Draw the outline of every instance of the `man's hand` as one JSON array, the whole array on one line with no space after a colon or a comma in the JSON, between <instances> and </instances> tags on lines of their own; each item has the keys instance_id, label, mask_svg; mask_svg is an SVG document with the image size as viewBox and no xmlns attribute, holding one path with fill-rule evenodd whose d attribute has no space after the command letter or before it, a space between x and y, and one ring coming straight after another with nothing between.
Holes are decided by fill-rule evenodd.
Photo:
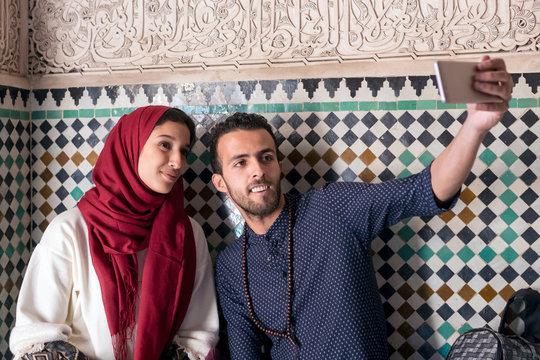
<instances>
[{"instance_id":1,"label":"man's hand","mask_svg":"<svg viewBox=\"0 0 540 360\"><path fill-rule=\"evenodd\" d=\"M477 65L478 72L475 76L475 80L473 85L476 90L481 92L499 97L503 101L500 103L491 103L469 104L467 108L470 121L475 129L480 133L485 133L488 131L500 121L505 111L508 110L512 91L514 85L513 80L509 73L507 72L504 60L500 59L491 59L485 55Z\"/></svg>"}]
</instances>

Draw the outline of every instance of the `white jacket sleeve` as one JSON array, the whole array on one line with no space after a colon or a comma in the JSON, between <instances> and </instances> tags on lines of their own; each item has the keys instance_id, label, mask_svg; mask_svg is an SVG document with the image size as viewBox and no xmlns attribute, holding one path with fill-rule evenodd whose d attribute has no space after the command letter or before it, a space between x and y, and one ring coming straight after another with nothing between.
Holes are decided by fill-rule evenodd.
<instances>
[{"instance_id":1,"label":"white jacket sleeve","mask_svg":"<svg viewBox=\"0 0 540 360\"><path fill-rule=\"evenodd\" d=\"M73 253L72 240L73 232L60 221L53 221L46 230L41 241L34 250L27 268L17 302L16 324L10 335L10 348L17 359L26 353L43 350L44 343L59 340L67 341L71 334L72 330L70 326L70 305L73 283L72 265Z\"/></svg>"},{"instance_id":2,"label":"white jacket sleeve","mask_svg":"<svg viewBox=\"0 0 540 360\"><path fill-rule=\"evenodd\" d=\"M197 267L195 279L194 288L188 309L174 342L184 349L191 360L203 360L211 349L218 342L219 322L217 308L213 270L211 259L209 255L207 243L202 228L197 222L190 218L195 238L197 258Z\"/></svg>"}]
</instances>

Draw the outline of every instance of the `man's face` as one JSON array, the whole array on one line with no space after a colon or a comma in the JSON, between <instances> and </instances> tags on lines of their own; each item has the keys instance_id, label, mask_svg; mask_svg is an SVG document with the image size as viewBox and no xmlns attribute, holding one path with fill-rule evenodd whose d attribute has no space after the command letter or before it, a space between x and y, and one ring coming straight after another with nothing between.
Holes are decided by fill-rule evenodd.
<instances>
[{"instance_id":1,"label":"man's face","mask_svg":"<svg viewBox=\"0 0 540 360\"><path fill-rule=\"evenodd\" d=\"M222 167L222 174L214 174L212 180L218 191L225 192L244 215L250 216L263 217L273 214L278 208L281 197L280 179L282 166L278 161L274 142L270 134L264 128L254 130L236 130L223 135L219 140L217 146L217 155Z\"/></svg>"}]
</instances>

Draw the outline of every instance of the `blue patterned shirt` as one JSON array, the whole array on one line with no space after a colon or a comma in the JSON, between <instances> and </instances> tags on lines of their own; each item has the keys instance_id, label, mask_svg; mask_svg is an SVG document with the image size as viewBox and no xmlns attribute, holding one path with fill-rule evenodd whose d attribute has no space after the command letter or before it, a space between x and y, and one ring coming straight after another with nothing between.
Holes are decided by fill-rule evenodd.
<instances>
[{"instance_id":1,"label":"blue patterned shirt","mask_svg":"<svg viewBox=\"0 0 540 360\"><path fill-rule=\"evenodd\" d=\"M418 174L377 184L350 182L329 183L321 188L296 197L286 197L294 211L293 244L293 282L292 333L298 344L297 353L298 359L388 359L385 319L371 257L371 242L381 230L411 216L431 216L447 211L436 204L431 185L430 169L427 168ZM288 212L286 206L265 235L259 235L248 229L247 261L249 286L254 312L264 327L285 333L287 305L287 242ZM265 335L252 322L247 307L242 278L242 238L240 237L219 254L216 264L216 273L218 294L227 325L228 340L232 359L262 359L261 348L264 339L271 340L271 359L295 359L295 349L288 339Z\"/></svg>"}]
</instances>

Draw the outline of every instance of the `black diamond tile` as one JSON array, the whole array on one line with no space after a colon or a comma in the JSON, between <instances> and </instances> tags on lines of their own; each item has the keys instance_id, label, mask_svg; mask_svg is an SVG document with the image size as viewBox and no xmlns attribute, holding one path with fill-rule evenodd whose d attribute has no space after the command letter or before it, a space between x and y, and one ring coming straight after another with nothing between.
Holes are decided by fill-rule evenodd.
<instances>
[{"instance_id":1,"label":"black diamond tile","mask_svg":"<svg viewBox=\"0 0 540 360\"><path fill-rule=\"evenodd\" d=\"M382 117L380 121L389 129L397 122L397 120L392 114L388 112Z\"/></svg>"},{"instance_id":2,"label":"black diamond tile","mask_svg":"<svg viewBox=\"0 0 540 360\"><path fill-rule=\"evenodd\" d=\"M480 311L479 315L487 322L489 322L494 319L497 315L497 314L490 306L486 306L485 308Z\"/></svg>"},{"instance_id":3,"label":"black diamond tile","mask_svg":"<svg viewBox=\"0 0 540 360\"><path fill-rule=\"evenodd\" d=\"M401 124L406 128L408 128L411 124L415 122L416 120L409 112L405 112L404 114L400 116L398 120L400 124Z\"/></svg>"},{"instance_id":4,"label":"black diamond tile","mask_svg":"<svg viewBox=\"0 0 540 360\"><path fill-rule=\"evenodd\" d=\"M507 129L506 131L501 134L499 138L503 141L504 144L508 146L512 144L517 138L516 136L511 130Z\"/></svg>"},{"instance_id":5,"label":"black diamond tile","mask_svg":"<svg viewBox=\"0 0 540 360\"><path fill-rule=\"evenodd\" d=\"M520 137L523 142L528 146L532 146L532 145L538 138L538 136L529 130L526 130Z\"/></svg>"},{"instance_id":6,"label":"black diamond tile","mask_svg":"<svg viewBox=\"0 0 540 360\"><path fill-rule=\"evenodd\" d=\"M522 258L526 261L531 265L537 261L540 256L538 256L540 255L530 248L523 253Z\"/></svg>"},{"instance_id":7,"label":"black diamond tile","mask_svg":"<svg viewBox=\"0 0 540 360\"><path fill-rule=\"evenodd\" d=\"M441 239L442 240L446 243L450 240L455 236L455 234L446 224L437 234Z\"/></svg>"},{"instance_id":8,"label":"black diamond tile","mask_svg":"<svg viewBox=\"0 0 540 360\"><path fill-rule=\"evenodd\" d=\"M60 186L60 187L55 193L58 197L60 200L64 200L69 194L69 193L65 188L64 186Z\"/></svg>"},{"instance_id":9,"label":"black diamond tile","mask_svg":"<svg viewBox=\"0 0 540 360\"><path fill-rule=\"evenodd\" d=\"M478 197L485 205L489 205L496 197L496 195L488 188L487 188L481 192L478 196Z\"/></svg>"},{"instance_id":10,"label":"black diamond tile","mask_svg":"<svg viewBox=\"0 0 540 360\"><path fill-rule=\"evenodd\" d=\"M478 234L481 239L487 244L489 244L496 236L496 235L492 229L488 227L486 227Z\"/></svg>"},{"instance_id":11,"label":"black diamond tile","mask_svg":"<svg viewBox=\"0 0 540 360\"><path fill-rule=\"evenodd\" d=\"M454 275L454 274L450 268L449 269L447 265L443 265L439 271L437 271L437 275L445 282L449 281Z\"/></svg>"},{"instance_id":12,"label":"black diamond tile","mask_svg":"<svg viewBox=\"0 0 540 360\"><path fill-rule=\"evenodd\" d=\"M455 137L446 130L442 132L437 139L443 146L447 147L453 139Z\"/></svg>"},{"instance_id":13,"label":"black diamond tile","mask_svg":"<svg viewBox=\"0 0 540 360\"><path fill-rule=\"evenodd\" d=\"M531 169L527 169L520 178L526 185L530 186L536 181L537 177Z\"/></svg>"},{"instance_id":14,"label":"black diamond tile","mask_svg":"<svg viewBox=\"0 0 540 360\"><path fill-rule=\"evenodd\" d=\"M478 274L487 282L489 282L496 274L496 272L488 265L487 265L483 267Z\"/></svg>"},{"instance_id":15,"label":"black diamond tile","mask_svg":"<svg viewBox=\"0 0 540 360\"><path fill-rule=\"evenodd\" d=\"M531 110L528 110L525 114L521 116L521 120L530 128L537 122L539 118L536 114L536 113Z\"/></svg>"},{"instance_id":16,"label":"black diamond tile","mask_svg":"<svg viewBox=\"0 0 540 360\"><path fill-rule=\"evenodd\" d=\"M228 227L225 222L222 222L215 230L217 234L224 238L230 234L231 232L231 228Z\"/></svg>"},{"instance_id":17,"label":"black diamond tile","mask_svg":"<svg viewBox=\"0 0 540 360\"><path fill-rule=\"evenodd\" d=\"M439 117L438 122L446 128L450 127L456 120L455 120L453 116L452 116L446 111Z\"/></svg>"},{"instance_id":18,"label":"black diamond tile","mask_svg":"<svg viewBox=\"0 0 540 360\"><path fill-rule=\"evenodd\" d=\"M361 120L364 125L368 128L370 128L378 122L377 118L370 112L371 113L367 113Z\"/></svg>"},{"instance_id":19,"label":"black diamond tile","mask_svg":"<svg viewBox=\"0 0 540 360\"><path fill-rule=\"evenodd\" d=\"M328 115L324 120L324 121L330 128L331 129L335 127L340 121L340 120L333 112L329 114Z\"/></svg>"},{"instance_id":20,"label":"black diamond tile","mask_svg":"<svg viewBox=\"0 0 540 360\"><path fill-rule=\"evenodd\" d=\"M305 122L309 127L313 129L316 125L320 123L321 121L319 118L319 117L312 113L305 121Z\"/></svg>"},{"instance_id":21,"label":"black diamond tile","mask_svg":"<svg viewBox=\"0 0 540 360\"><path fill-rule=\"evenodd\" d=\"M193 183L193 182L197 177L197 175L194 170L190 167L188 167L186 171L185 171L183 175L183 179L187 181L187 183Z\"/></svg>"},{"instance_id":22,"label":"black diamond tile","mask_svg":"<svg viewBox=\"0 0 540 360\"><path fill-rule=\"evenodd\" d=\"M500 122L503 125L507 128L511 126L516 120L516 119L513 114L507 111L503 114L503 116Z\"/></svg>"},{"instance_id":23,"label":"black diamond tile","mask_svg":"<svg viewBox=\"0 0 540 360\"><path fill-rule=\"evenodd\" d=\"M458 311L458 312L465 320L469 320L470 318L476 314L476 312L469 304L465 303Z\"/></svg>"},{"instance_id":24,"label":"black diamond tile","mask_svg":"<svg viewBox=\"0 0 540 360\"><path fill-rule=\"evenodd\" d=\"M396 178L396 177L389 169L385 169L378 176L381 181L387 181Z\"/></svg>"},{"instance_id":25,"label":"black diamond tile","mask_svg":"<svg viewBox=\"0 0 540 360\"><path fill-rule=\"evenodd\" d=\"M482 139L482 143L485 147L489 147L496 139L493 134L492 135L489 131L485 136L483 140Z\"/></svg>"},{"instance_id":26,"label":"black diamond tile","mask_svg":"<svg viewBox=\"0 0 540 360\"><path fill-rule=\"evenodd\" d=\"M537 240L540 236L532 227L529 227L526 231L521 234L522 238L526 240L530 245L533 245Z\"/></svg>"},{"instance_id":27,"label":"black diamond tile","mask_svg":"<svg viewBox=\"0 0 540 360\"><path fill-rule=\"evenodd\" d=\"M369 130L367 130L360 138L360 139L365 145L369 147L370 146L377 140L377 136L376 136Z\"/></svg>"},{"instance_id":28,"label":"black diamond tile","mask_svg":"<svg viewBox=\"0 0 540 360\"><path fill-rule=\"evenodd\" d=\"M458 276L466 283L467 283L472 280L472 279L475 275L475 272L466 265L458 272Z\"/></svg>"},{"instance_id":29,"label":"black diamond tile","mask_svg":"<svg viewBox=\"0 0 540 360\"><path fill-rule=\"evenodd\" d=\"M386 299L388 299L396 293L396 291L390 284L386 283L382 286L381 285L380 291L381 295ZM393 308L392 310L394 310Z\"/></svg>"},{"instance_id":30,"label":"black diamond tile","mask_svg":"<svg viewBox=\"0 0 540 360\"><path fill-rule=\"evenodd\" d=\"M396 139L395 138L389 131L387 131L379 138L380 142L388 148L389 147L394 143Z\"/></svg>"},{"instance_id":31,"label":"black diamond tile","mask_svg":"<svg viewBox=\"0 0 540 360\"><path fill-rule=\"evenodd\" d=\"M507 266L501 273L500 275L502 276L507 283L510 283L516 279L519 275L511 266Z\"/></svg>"},{"instance_id":32,"label":"black diamond tile","mask_svg":"<svg viewBox=\"0 0 540 360\"><path fill-rule=\"evenodd\" d=\"M56 214L60 214L66 211L68 209L63 205L65 204L60 203L54 210Z\"/></svg>"},{"instance_id":33,"label":"black diamond tile","mask_svg":"<svg viewBox=\"0 0 540 360\"><path fill-rule=\"evenodd\" d=\"M418 138L419 142L423 144L426 147L428 147L435 139L426 129Z\"/></svg>"},{"instance_id":34,"label":"black diamond tile","mask_svg":"<svg viewBox=\"0 0 540 360\"><path fill-rule=\"evenodd\" d=\"M348 168L341 174L342 179L347 182L351 182L355 180L356 179L356 175L353 171Z\"/></svg>"},{"instance_id":35,"label":"black diamond tile","mask_svg":"<svg viewBox=\"0 0 540 360\"><path fill-rule=\"evenodd\" d=\"M485 208L478 216L484 223L484 224L488 225L497 217L489 208Z\"/></svg>"},{"instance_id":36,"label":"black diamond tile","mask_svg":"<svg viewBox=\"0 0 540 360\"><path fill-rule=\"evenodd\" d=\"M303 121L297 114L293 114L287 121L287 122L292 128L296 130L301 124L302 126Z\"/></svg>"},{"instance_id":37,"label":"black diamond tile","mask_svg":"<svg viewBox=\"0 0 540 360\"><path fill-rule=\"evenodd\" d=\"M294 185L303 177L294 169L288 172L288 174L284 177L293 185Z\"/></svg>"},{"instance_id":38,"label":"black diamond tile","mask_svg":"<svg viewBox=\"0 0 540 360\"><path fill-rule=\"evenodd\" d=\"M437 312L445 321L449 319L455 312L445 303L437 310Z\"/></svg>"},{"instance_id":39,"label":"black diamond tile","mask_svg":"<svg viewBox=\"0 0 540 360\"><path fill-rule=\"evenodd\" d=\"M425 281L427 281L434 273L434 272L427 264L423 264L417 271L417 275Z\"/></svg>"},{"instance_id":40,"label":"black diamond tile","mask_svg":"<svg viewBox=\"0 0 540 360\"><path fill-rule=\"evenodd\" d=\"M428 112L426 111L422 113L422 114L418 119L417 121L425 128L428 128L435 120L431 114Z\"/></svg>"},{"instance_id":41,"label":"black diamond tile","mask_svg":"<svg viewBox=\"0 0 540 360\"><path fill-rule=\"evenodd\" d=\"M321 139L319 135L314 131L312 130L307 134L305 138L308 143L313 146Z\"/></svg>"},{"instance_id":42,"label":"black diamond tile","mask_svg":"<svg viewBox=\"0 0 540 360\"><path fill-rule=\"evenodd\" d=\"M324 180L328 182L333 182L338 180L339 179L339 175L332 169L329 169L323 176Z\"/></svg>"},{"instance_id":43,"label":"black diamond tile","mask_svg":"<svg viewBox=\"0 0 540 360\"><path fill-rule=\"evenodd\" d=\"M391 229L387 228L385 228L379 233L378 237L384 241L385 243L389 241L395 234Z\"/></svg>"},{"instance_id":44,"label":"black diamond tile","mask_svg":"<svg viewBox=\"0 0 540 360\"><path fill-rule=\"evenodd\" d=\"M393 268L387 263L385 263L376 271L386 280L388 280L395 272Z\"/></svg>"},{"instance_id":45,"label":"black diamond tile","mask_svg":"<svg viewBox=\"0 0 540 360\"><path fill-rule=\"evenodd\" d=\"M431 239L435 236L435 232L434 231L430 226L426 225L419 230L417 234L425 241L429 241Z\"/></svg>"},{"instance_id":46,"label":"black diamond tile","mask_svg":"<svg viewBox=\"0 0 540 360\"><path fill-rule=\"evenodd\" d=\"M294 132L286 139L295 147L298 146L298 145L303 139L298 133Z\"/></svg>"},{"instance_id":47,"label":"black diamond tile","mask_svg":"<svg viewBox=\"0 0 540 360\"><path fill-rule=\"evenodd\" d=\"M497 180L497 176L489 169L488 169L482 173L479 178L480 178L481 181L489 187L490 186Z\"/></svg>"},{"instance_id":48,"label":"black diamond tile","mask_svg":"<svg viewBox=\"0 0 540 360\"><path fill-rule=\"evenodd\" d=\"M346 126L350 129L354 126L360 121L353 113L349 113L344 117L343 122Z\"/></svg>"},{"instance_id":49,"label":"black diamond tile","mask_svg":"<svg viewBox=\"0 0 540 360\"><path fill-rule=\"evenodd\" d=\"M530 285L531 285L539 278L539 274L531 267L521 274L521 277Z\"/></svg>"},{"instance_id":50,"label":"black diamond tile","mask_svg":"<svg viewBox=\"0 0 540 360\"><path fill-rule=\"evenodd\" d=\"M199 176L201 180L205 183L209 184L211 181L211 180L213 173L207 168L206 168L202 170Z\"/></svg>"},{"instance_id":51,"label":"black diamond tile","mask_svg":"<svg viewBox=\"0 0 540 360\"><path fill-rule=\"evenodd\" d=\"M427 320L433 313L434 312L432 308L426 303L422 304L417 310L418 315L419 315L425 320Z\"/></svg>"},{"instance_id":52,"label":"black diamond tile","mask_svg":"<svg viewBox=\"0 0 540 360\"><path fill-rule=\"evenodd\" d=\"M74 144L76 148L79 148L84 142L84 141L83 137L79 134L78 134L72 139L72 143Z\"/></svg>"},{"instance_id":53,"label":"black diamond tile","mask_svg":"<svg viewBox=\"0 0 540 360\"><path fill-rule=\"evenodd\" d=\"M78 168L71 176L74 181L78 184L85 178L85 176Z\"/></svg>"},{"instance_id":54,"label":"black diamond tile","mask_svg":"<svg viewBox=\"0 0 540 360\"><path fill-rule=\"evenodd\" d=\"M307 182L311 185L313 186L315 183L321 179L321 177L317 172L312 169L310 169L306 174L304 177Z\"/></svg>"},{"instance_id":55,"label":"black diamond tile","mask_svg":"<svg viewBox=\"0 0 540 360\"><path fill-rule=\"evenodd\" d=\"M349 147L353 145L358 139L357 135L353 132L350 130L346 132L342 138L342 142L343 140Z\"/></svg>"},{"instance_id":56,"label":"black diamond tile","mask_svg":"<svg viewBox=\"0 0 540 360\"><path fill-rule=\"evenodd\" d=\"M385 244L378 252L377 254L380 256L383 261L387 262L395 253L389 246Z\"/></svg>"},{"instance_id":57,"label":"black diamond tile","mask_svg":"<svg viewBox=\"0 0 540 360\"><path fill-rule=\"evenodd\" d=\"M332 130L329 130L323 137L323 138L330 146L334 144L339 138Z\"/></svg>"},{"instance_id":58,"label":"black diamond tile","mask_svg":"<svg viewBox=\"0 0 540 360\"><path fill-rule=\"evenodd\" d=\"M91 147L95 147L99 142L100 141L98 137L94 134L91 134L86 141Z\"/></svg>"},{"instance_id":59,"label":"black diamond tile","mask_svg":"<svg viewBox=\"0 0 540 360\"><path fill-rule=\"evenodd\" d=\"M527 223L531 224L535 222L538 218L539 216L532 208L528 208L521 216Z\"/></svg>"},{"instance_id":60,"label":"black diamond tile","mask_svg":"<svg viewBox=\"0 0 540 360\"><path fill-rule=\"evenodd\" d=\"M394 161L395 157L387 148L379 157L379 160L384 164L387 166L393 161Z\"/></svg>"},{"instance_id":61,"label":"black diamond tile","mask_svg":"<svg viewBox=\"0 0 540 360\"><path fill-rule=\"evenodd\" d=\"M536 161L537 157L537 155L533 153L530 149L526 149L519 157L519 158L523 163L529 167Z\"/></svg>"}]
</instances>

